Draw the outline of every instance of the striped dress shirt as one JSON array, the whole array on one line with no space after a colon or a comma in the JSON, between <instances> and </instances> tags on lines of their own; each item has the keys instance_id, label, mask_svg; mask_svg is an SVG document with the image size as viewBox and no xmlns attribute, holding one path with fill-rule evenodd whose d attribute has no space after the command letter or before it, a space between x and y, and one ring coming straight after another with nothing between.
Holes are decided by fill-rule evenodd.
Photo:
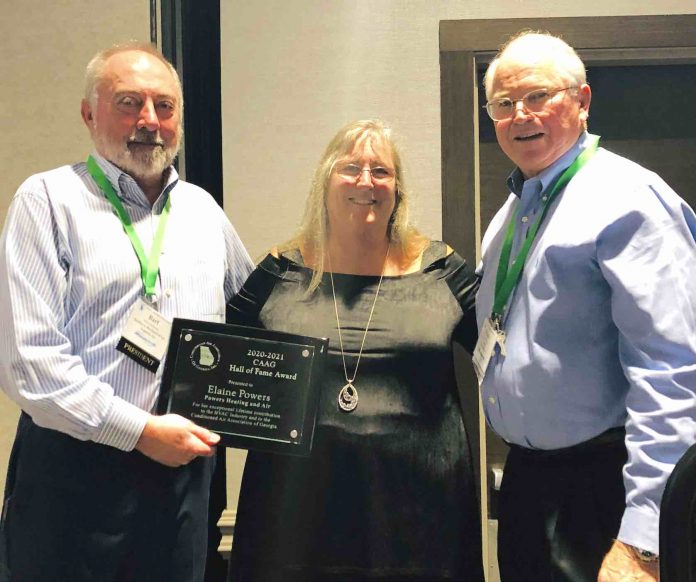
<instances>
[{"instance_id":1,"label":"striped dress shirt","mask_svg":"<svg viewBox=\"0 0 696 582\"><path fill-rule=\"evenodd\" d=\"M32 176L21 185L12 201L0 243L0 386L38 425L63 432L81 440L90 440L128 451L133 449L157 400L163 365L153 374L115 349L132 307L144 294L139 261L116 213L88 172L83 162ZM165 316L224 322L226 301L238 290L254 266L228 218L206 191L180 180L174 168L169 169L165 187L152 207L133 178L96 154L92 154L119 195L147 254L152 243L167 196L171 197L171 209L161 253L155 306Z\"/></svg>"}]
</instances>

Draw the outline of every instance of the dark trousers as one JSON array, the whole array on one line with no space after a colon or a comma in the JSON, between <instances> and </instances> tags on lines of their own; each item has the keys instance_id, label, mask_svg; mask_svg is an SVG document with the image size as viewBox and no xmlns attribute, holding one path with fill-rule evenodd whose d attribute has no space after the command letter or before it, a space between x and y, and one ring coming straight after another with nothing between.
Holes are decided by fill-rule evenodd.
<instances>
[{"instance_id":1,"label":"dark trousers","mask_svg":"<svg viewBox=\"0 0 696 582\"><path fill-rule=\"evenodd\" d=\"M10 461L2 518L2 538L10 580L25 582L202 582L207 552L208 498L214 459L199 458L185 467L174 469L163 466L134 451L128 453L106 446L80 441L59 432L38 427L24 412L20 419Z\"/></svg>"},{"instance_id":2,"label":"dark trousers","mask_svg":"<svg viewBox=\"0 0 696 582\"><path fill-rule=\"evenodd\" d=\"M557 451L533 451L512 445L506 464L500 493L498 547L498 557L502 582L596 582L601 563L618 532L625 505L625 492L621 470L627 459L623 429L616 428L584 444Z\"/></svg>"}]
</instances>

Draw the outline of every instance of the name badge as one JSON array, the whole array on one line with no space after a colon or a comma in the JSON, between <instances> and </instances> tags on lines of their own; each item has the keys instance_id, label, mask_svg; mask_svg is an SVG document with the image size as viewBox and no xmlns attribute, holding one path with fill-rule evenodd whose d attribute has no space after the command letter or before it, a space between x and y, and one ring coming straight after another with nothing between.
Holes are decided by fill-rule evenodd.
<instances>
[{"instance_id":1,"label":"name badge","mask_svg":"<svg viewBox=\"0 0 696 582\"><path fill-rule=\"evenodd\" d=\"M129 315L125 328L116 348L134 361L152 372L156 372L167 349L172 326L171 322L141 298L134 306Z\"/></svg>"},{"instance_id":2,"label":"name badge","mask_svg":"<svg viewBox=\"0 0 696 582\"><path fill-rule=\"evenodd\" d=\"M500 347L501 356L506 356L505 347L505 333L491 318L487 318L480 332L478 341L476 345L472 359L475 372L480 386L483 380L491 358L494 352L497 343Z\"/></svg>"}]
</instances>

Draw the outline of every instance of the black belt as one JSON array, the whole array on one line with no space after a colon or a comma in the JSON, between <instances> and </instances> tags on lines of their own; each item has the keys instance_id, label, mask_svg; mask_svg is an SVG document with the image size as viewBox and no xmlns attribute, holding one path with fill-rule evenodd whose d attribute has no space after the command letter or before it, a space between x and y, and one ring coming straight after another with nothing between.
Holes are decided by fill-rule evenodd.
<instances>
[{"instance_id":1,"label":"black belt","mask_svg":"<svg viewBox=\"0 0 696 582\"><path fill-rule=\"evenodd\" d=\"M589 453L595 453L599 449L624 444L626 431L624 426L609 429L593 438L569 447L554 449L532 449L507 442L511 450L527 458L537 460L564 460Z\"/></svg>"}]
</instances>

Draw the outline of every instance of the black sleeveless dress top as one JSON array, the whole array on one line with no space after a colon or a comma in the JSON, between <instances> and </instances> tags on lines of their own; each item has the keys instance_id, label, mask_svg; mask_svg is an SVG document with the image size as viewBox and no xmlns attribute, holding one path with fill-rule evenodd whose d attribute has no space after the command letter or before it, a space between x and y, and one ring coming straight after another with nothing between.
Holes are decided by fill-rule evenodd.
<instances>
[{"instance_id":1,"label":"black sleeveless dress top","mask_svg":"<svg viewBox=\"0 0 696 582\"><path fill-rule=\"evenodd\" d=\"M359 392L359 405L352 413L341 412L336 402L345 380L329 273L309 300L303 296L312 273L303 263L299 251L279 258L266 256L227 308L230 322L330 339L312 455L306 459L250 451L245 468L235 528L229 580L233 582L299 582L379 580L445 580L482 581L480 528L469 446L463 423L453 365L453 340L472 351L477 337L473 303L479 280L458 254L447 255L444 243L432 242L424 253L420 272L383 278L354 384ZM380 277L333 274L348 375L352 375Z\"/></svg>"}]
</instances>

